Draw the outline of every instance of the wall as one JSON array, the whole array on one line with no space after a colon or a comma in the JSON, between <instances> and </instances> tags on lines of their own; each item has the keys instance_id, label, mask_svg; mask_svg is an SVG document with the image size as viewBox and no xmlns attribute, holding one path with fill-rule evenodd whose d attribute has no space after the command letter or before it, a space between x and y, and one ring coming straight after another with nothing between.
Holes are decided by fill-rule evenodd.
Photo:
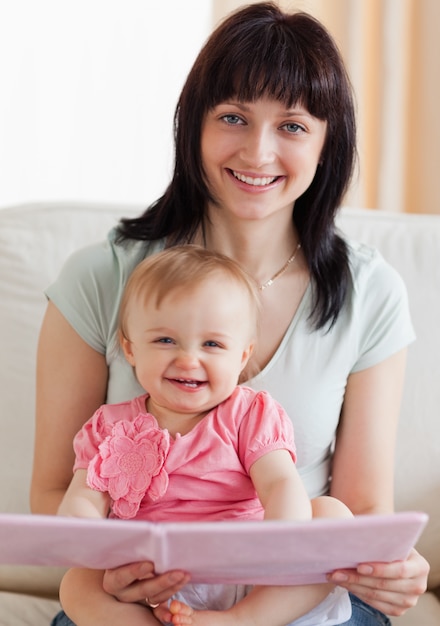
<instances>
[{"instance_id":1,"label":"wall","mask_svg":"<svg viewBox=\"0 0 440 626\"><path fill-rule=\"evenodd\" d=\"M168 180L172 158L172 119L180 88L197 53L210 30L212 21L210 3L202 0L169 0L165 3L140 0L0 0L0 206L21 202L40 200L75 199L140 202L149 202L162 192Z\"/></svg>"}]
</instances>

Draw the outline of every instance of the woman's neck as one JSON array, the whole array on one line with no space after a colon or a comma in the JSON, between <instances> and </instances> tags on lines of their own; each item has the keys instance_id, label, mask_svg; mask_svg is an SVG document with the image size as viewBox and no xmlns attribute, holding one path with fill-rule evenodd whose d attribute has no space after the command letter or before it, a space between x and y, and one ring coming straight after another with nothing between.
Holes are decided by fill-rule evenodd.
<instances>
[{"instance_id":1,"label":"woman's neck","mask_svg":"<svg viewBox=\"0 0 440 626\"><path fill-rule=\"evenodd\" d=\"M286 262L296 250L299 240L291 218L289 222L273 219L269 224L267 220L255 220L231 224L214 218L204 225L204 231L198 237L196 243L226 255L240 263L251 274L258 284L262 284L278 271Z\"/></svg>"}]
</instances>

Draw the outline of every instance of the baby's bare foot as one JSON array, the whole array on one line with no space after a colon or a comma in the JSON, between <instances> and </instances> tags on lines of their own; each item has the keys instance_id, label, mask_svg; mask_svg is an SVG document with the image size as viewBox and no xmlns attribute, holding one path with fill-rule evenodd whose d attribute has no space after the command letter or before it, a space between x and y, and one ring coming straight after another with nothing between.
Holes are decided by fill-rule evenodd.
<instances>
[{"instance_id":1,"label":"baby's bare foot","mask_svg":"<svg viewBox=\"0 0 440 626\"><path fill-rule=\"evenodd\" d=\"M172 623L176 626L238 626L238 621L234 617L233 611L215 611L207 610L195 611L187 605L177 600L173 600L169 606L169 610L172 615Z\"/></svg>"},{"instance_id":2,"label":"baby's bare foot","mask_svg":"<svg viewBox=\"0 0 440 626\"><path fill-rule=\"evenodd\" d=\"M177 626L186 625L184 626L192 625L193 623L194 610L189 606L177 600L172 600L169 607L169 610L172 615L172 623Z\"/></svg>"}]
</instances>

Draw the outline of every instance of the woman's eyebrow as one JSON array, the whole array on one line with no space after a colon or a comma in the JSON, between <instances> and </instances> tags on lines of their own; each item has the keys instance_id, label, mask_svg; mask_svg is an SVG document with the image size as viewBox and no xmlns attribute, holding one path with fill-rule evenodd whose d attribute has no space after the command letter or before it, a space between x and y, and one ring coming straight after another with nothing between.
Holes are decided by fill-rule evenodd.
<instances>
[{"instance_id":1,"label":"woman's eyebrow","mask_svg":"<svg viewBox=\"0 0 440 626\"><path fill-rule=\"evenodd\" d=\"M229 101L224 101L219 103L216 105L217 107L224 106L234 106L246 112L248 112L251 110L249 106L242 102L234 100L227 100Z\"/></svg>"},{"instance_id":2,"label":"woman's eyebrow","mask_svg":"<svg viewBox=\"0 0 440 626\"><path fill-rule=\"evenodd\" d=\"M216 106L235 106L240 109L246 112L252 111L250 110L253 108L246 103L241 101L235 100L229 100L218 103ZM287 108L280 111L280 115L300 115L309 117L313 117L306 109L302 108Z\"/></svg>"}]
</instances>

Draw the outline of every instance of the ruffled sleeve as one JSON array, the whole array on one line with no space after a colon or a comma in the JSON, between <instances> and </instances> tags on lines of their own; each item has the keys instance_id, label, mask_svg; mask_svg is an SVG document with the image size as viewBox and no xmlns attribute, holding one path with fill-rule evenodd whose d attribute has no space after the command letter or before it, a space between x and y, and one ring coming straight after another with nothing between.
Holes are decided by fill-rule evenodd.
<instances>
[{"instance_id":1,"label":"ruffled sleeve","mask_svg":"<svg viewBox=\"0 0 440 626\"><path fill-rule=\"evenodd\" d=\"M296 463L296 452L292 422L281 405L264 390L256 393L252 390L248 390L255 395L240 425L238 448L241 461L246 471L249 472L250 467L262 456L273 450L285 449L290 452L292 459Z\"/></svg>"},{"instance_id":2,"label":"ruffled sleeve","mask_svg":"<svg viewBox=\"0 0 440 626\"><path fill-rule=\"evenodd\" d=\"M98 452L99 446L111 432L111 425L107 424L104 418L104 407L100 407L88 421L84 425L75 437L73 443L75 455L74 472L78 469L87 469L90 462Z\"/></svg>"},{"instance_id":3,"label":"ruffled sleeve","mask_svg":"<svg viewBox=\"0 0 440 626\"><path fill-rule=\"evenodd\" d=\"M77 458L74 469L87 468L87 482L90 488L108 493L112 501L111 508L114 515L123 519L135 518L143 499L147 496L153 501L162 497L168 488L169 478L164 466L170 447L169 433L160 429L152 416L148 414L140 414L132 420L124 419L112 423L105 419L105 407L101 407L79 432L74 441L74 448Z\"/></svg>"}]
</instances>

